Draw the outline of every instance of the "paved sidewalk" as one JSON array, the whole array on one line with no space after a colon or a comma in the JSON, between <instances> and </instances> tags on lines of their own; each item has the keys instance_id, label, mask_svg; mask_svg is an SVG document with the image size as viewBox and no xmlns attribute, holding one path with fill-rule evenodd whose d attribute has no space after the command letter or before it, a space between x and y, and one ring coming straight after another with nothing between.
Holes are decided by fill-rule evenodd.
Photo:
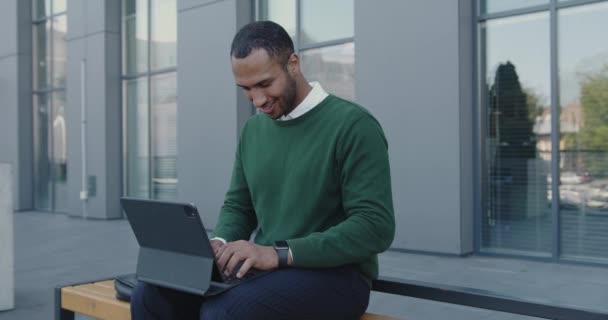
<instances>
[{"instance_id":1,"label":"paved sidewalk","mask_svg":"<svg viewBox=\"0 0 608 320\"><path fill-rule=\"evenodd\" d=\"M21 212L15 214L16 310L0 312L0 320L29 319L51 319L53 315L53 288L58 285L97 279L134 271L138 246L126 220L100 221L66 217L66 215L36 212ZM424 281L496 291L508 295L537 299L589 309L608 311L608 267L597 267L578 265L546 263L513 259L474 256L465 258L395 252L387 252L380 256L381 274L386 276ZM535 319L516 315L385 294L373 293L368 311L410 319L491 320Z\"/></svg>"}]
</instances>

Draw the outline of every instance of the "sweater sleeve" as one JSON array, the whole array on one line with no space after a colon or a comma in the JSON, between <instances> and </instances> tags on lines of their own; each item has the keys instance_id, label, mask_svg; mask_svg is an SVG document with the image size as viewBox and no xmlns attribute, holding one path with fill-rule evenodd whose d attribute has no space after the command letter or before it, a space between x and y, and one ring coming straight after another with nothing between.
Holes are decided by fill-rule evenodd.
<instances>
[{"instance_id":1,"label":"sweater sleeve","mask_svg":"<svg viewBox=\"0 0 608 320\"><path fill-rule=\"evenodd\" d=\"M220 211L218 224L217 224L212 237L218 237L226 240L226 241L247 240L251 237L252 232L257 228L257 220L253 206L249 189L243 169L241 157L241 141L237 150L233 168L230 186L226 194L223 206Z\"/></svg>"},{"instance_id":2,"label":"sweater sleeve","mask_svg":"<svg viewBox=\"0 0 608 320\"><path fill-rule=\"evenodd\" d=\"M329 229L300 238L287 240L293 252L293 265L304 267L331 267L364 261L387 249L393 241L395 229L387 142L380 126L374 118L367 114L356 120L353 124L337 142L336 159L338 164L341 187L342 203L346 216L345 220Z\"/></svg>"}]
</instances>

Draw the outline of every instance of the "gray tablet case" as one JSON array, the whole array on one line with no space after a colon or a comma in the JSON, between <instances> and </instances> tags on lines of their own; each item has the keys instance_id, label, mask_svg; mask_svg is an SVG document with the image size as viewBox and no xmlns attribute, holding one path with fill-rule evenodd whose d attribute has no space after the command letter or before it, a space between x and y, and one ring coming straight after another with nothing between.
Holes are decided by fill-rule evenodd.
<instances>
[{"instance_id":1,"label":"gray tablet case","mask_svg":"<svg viewBox=\"0 0 608 320\"><path fill-rule=\"evenodd\" d=\"M199 214L195 206L191 204L129 198L121 198L121 204L140 246L136 272L138 280L165 287L205 296L215 295L246 281L257 277L265 272L253 270L240 280L234 277L224 277L217 268L214 255L205 229Z\"/></svg>"}]
</instances>

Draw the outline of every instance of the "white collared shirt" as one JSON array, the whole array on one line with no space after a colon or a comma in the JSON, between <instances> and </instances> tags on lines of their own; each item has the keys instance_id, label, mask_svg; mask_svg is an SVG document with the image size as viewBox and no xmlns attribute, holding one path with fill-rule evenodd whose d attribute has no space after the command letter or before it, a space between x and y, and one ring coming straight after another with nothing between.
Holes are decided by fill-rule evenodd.
<instances>
[{"instance_id":1,"label":"white collared shirt","mask_svg":"<svg viewBox=\"0 0 608 320\"><path fill-rule=\"evenodd\" d=\"M318 82L311 82L309 83L313 88L300 104L293 109L289 114L281 116L278 120L281 121L291 120L301 116L311 110L316 106L322 102L328 95L328 94L321 86Z\"/></svg>"}]
</instances>

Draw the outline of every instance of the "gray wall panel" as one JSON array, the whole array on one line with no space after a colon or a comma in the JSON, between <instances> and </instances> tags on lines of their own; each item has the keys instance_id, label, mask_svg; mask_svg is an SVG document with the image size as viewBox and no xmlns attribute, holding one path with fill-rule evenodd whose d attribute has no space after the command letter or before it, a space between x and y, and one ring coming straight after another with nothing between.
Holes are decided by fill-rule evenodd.
<instances>
[{"instance_id":1,"label":"gray wall panel","mask_svg":"<svg viewBox=\"0 0 608 320\"><path fill-rule=\"evenodd\" d=\"M109 33L120 34L121 30L121 26L122 20L121 11L122 3L125 1L119 0L104 0L105 25L102 29Z\"/></svg>"},{"instance_id":2,"label":"gray wall panel","mask_svg":"<svg viewBox=\"0 0 608 320\"><path fill-rule=\"evenodd\" d=\"M97 191L96 195L90 197L88 201L88 209L89 217L103 218L105 214L106 194L102 191L106 190L106 162L105 158L106 152L105 148L106 122L107 120L105 115L106 103L106 96L105 92L106 84L104 77L105 73L105 35L100 33L85 37L86 44L86 77L87 81L86 85L87 127L87 172L89 176L95 176L97 184L96 187Z\"/></svg>"},{"instance_id":3,"label":"gray wall panel","mask_svg":"<svg viewBox=\"0 0 608 320\"><path fill-rule=\"evenodd\" d=\"M84 37L72 38L68 42L68 109L70 110L68 118L68 171L68 191L69 215L83 216L83 203L79 197L82 188L81 131L81 60L86 58L86 113L87 117L86 164L86 176L94 176L96 181L95 194L91 194L86 202L87 217L105 219L122 217L119 202L122 188L121 167L121 134L120 73L120 35L112 32L87 33ZM118 6L109 6L113 11L102 11L107 14L119 15ZM102 17L104 21L114 21L116 17Z\"/></svg>"},{"instance_id":4,"label":"gray wall panel","mask_svg":"<svg viewBox=\"0 0 608 320\"><path fill-rule=\"evenodd\" d=\"M17 75L18 55L4 57L0 59L0 97L2 97L2 103L0 121L0 162L8 163L12 166L13 206L17 206L17 200L19 196L16 172L17 172L19 167L18 156L18 114L19 108L18 93Z\"/></svg>"},{"instance_id":5,"label":"gray wall panel","mask_svg":"<svg viewBox=\"0 0 608 320\"><path fill-rule=\"evenodd\" d=\"M378 2L356 0L355 5L355 26L356 90L357 100L370 109L382 123L389 141L393 184L393 194L397 224L397 233L393 247L397 248L455 254L461 254L464 250L461 242L460 145L460 103L458 55L458 2L434 0L400 1L395 0Z\"/></svg>"},{"instance_id":6,"label":"gray wall panel","mask_svg":"<svg viewBox=\"0 0 608 320\"><path fill-rule=\"evenodd\" d=\"M232 75L229 56L229 47L237 25L237 0L227 0L188 10L179 12L178 27L179 46L178 51L178 109L178 194L179 200L196 203L208 228L214 228L228 186L237 142L237 93Z\"/></svg>"},{"instance_id":7,"label":"gray wall panel","mask_svg":"<svg viewBox=\"0 0 608 320\"><path fill-rule=\"evenodd\" d=\"M121 84L121 67L120 63L121 57L121 38L120 34L110 33L106 33L105 52L105 73L106 77L105 94L105 108L106 130L105 134L106 188L107 209L108 215L115 218L122 217L122 213L119 200L122 195L122 123Z\"/></svg>"},{"instance_id":8,"label":"gray wall panel","mask_svg":"<svg viewBox=\"0 0 608 320\"><path fill-rule=\"evenodd\" d=\"M18 32L17 36L18 52L18 83L19 87L18 92L19 105L18 120L19 127L16 139L19 148L18 161L18 165L15 169L15 172L18 177L17 184L18 200L15 204L15 208L19 210L27 210L33 208L33 128L32 87L33 80L32 73L32 44L31 1L18 1L17 13L18 19Z\"/></svg>"},{"instance_id":9,"label":"gray wall panel","mask_svg":"<svg viewBox=\"0 0 608 320\"><path fill-rule=\"evenodd\" d=\"M76 38L102 32L119 33L121 28L120 24L121 22L120 15L114 12L120 12L121 0L68 0L68 8L67 12L70 23L68 29L68 38Z\"/></svg>"},{"instance_id":10,"label":"gray wall panel","mask_svg":"<svg viewBox=\"0 0 608 320\"><path fill-rule=\"evenodd\" d=\"M473 118L474 107L473 102L473 71L475 63L475 57L473 51L473 36L475 24L473 6L473 0L459 0L459 71L460 77L459 81L460 95L460 149L461 177L460 189L461 193L461 251L464 253L473 252L474 248L474 198L473 193L474 181L473 174L474 170L473 163L473 128L475 125Z\"/></svg>"},{"instance_id":11,"label":"gray wall panel","mask_svg":"<svg viewBox=\"0 0 608 320\"><path fill-rule=\"evenodd\" d=\"M66 71L67 85L66 97L67 101L66 108L66 119L68 170L68 178L67 185L68 199L67 210L70 215L82 216L82 202L79 198L79 193L81 189L81 171L82 167L81 158L81 129L80 124L81 110L80 106L81 94L81 80L80 62L85 56L85 39L81 38L67 41L67 58ZM70 11L68 11L68 19L71 19Z\"/></svg>"},{"instance_id":12,"label":"gray wall panel","mask_svg":"<svg viewBox=\"0 0 608 320\"><path fill-rule=\"evenodd\" d=\"M86 7L89 1L75 0L67 0L67 8L68 26L67 39L72 39L82 37L86 34L87 30L87 23Z\"/></svg>"},{"instance_id":13,"label":"gray wall panel","mask_svg":"<svg viewBox=\"0 0 608 320\"><path fill-rule=\"evenodd\" d=\"M18 24L17 7L18 5L16 0L6 0L4 1L0 1L0 25L2 28L2 38L0 42L0 58L10 55L13 55L17 53L17 28Z\"/></svg>"},{"instance_id":14,"label":"gray wall panel","mask_svg":"<svg viewBox=\"0 0 608 320\"><path fill-rule=\"evenodd\" d=\"M18 177L18 186L17 184L18 199L15 203L15 208L19 210L24 210L33 208L33 123L32 90L32 72L31 55L20 55L18 57L18 91L19 107L17 123L19 127L17 133L16 141L18 144L18 164L15 168L15 173ZM23 37L32 40L28 32L28 36Z\"/></svg>"},{"instance_id":15,"label":"gray wall panel","mask_svg":"<svg viewBox=\"0 0 608 320\"><path fill-rule=\"evenodd\" d=\"M0 97L2 97L2 116L0 120L0 145L2 149L0 160L11 163L13 170L13 205L16 210L26 210L32 208L32 152L32 138L31 69L31 14L29 1L8 0L0 2L0 27L3 31L0 43Z\"/></svg>"}]
</instances>

